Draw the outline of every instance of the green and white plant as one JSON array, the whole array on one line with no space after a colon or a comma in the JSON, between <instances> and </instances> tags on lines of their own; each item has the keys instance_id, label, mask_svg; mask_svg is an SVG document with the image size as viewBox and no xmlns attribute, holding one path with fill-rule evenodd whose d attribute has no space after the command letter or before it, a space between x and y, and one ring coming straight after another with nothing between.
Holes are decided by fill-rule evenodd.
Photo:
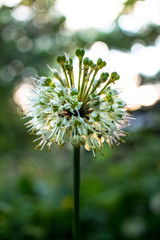
<instances>
[{"instance_id":1,"label":"green and white plant","mask_svg":"<svg viewBox=\"0 0 160 240\"><path fill-rule=\"evenodd\" d=\"M35 79L35 88L33 91L34 95L30 101L29 107L24 117L29 117L30 119L26 124L30 133L39 137L33 141L38 141L36 148L42 150L46 144L50 151L53 142L57 143L61 149L66 143L70 142L73 146L74 150L74 222L73 227L75 240L80 240L79 223L79 195L80 173L79 169L80 153L80 145L84 146L87 151L92 150L94 157L97 150L102 152L103 144L106 141L112 148L113 145L125 141L121 138L128 134L121 129L128 124L128 118L125 108L126 104L119 96L119 91L113 87L116 81L120 78L116 71L110 74L107 72L102 72L100 76L97 79L97 73L106 66L106 62L99 58L95 64L94 62L87 57L83 58L85 53L84 49L76 49L76 55L79 60L79 70L78 83L76 87L73 65L73 59L65 56L58 56L57 61L61 67L63 72L63 76L55 70L51 69L53 73L53 78L41 77Z\"/></svg>"}]
</instances>

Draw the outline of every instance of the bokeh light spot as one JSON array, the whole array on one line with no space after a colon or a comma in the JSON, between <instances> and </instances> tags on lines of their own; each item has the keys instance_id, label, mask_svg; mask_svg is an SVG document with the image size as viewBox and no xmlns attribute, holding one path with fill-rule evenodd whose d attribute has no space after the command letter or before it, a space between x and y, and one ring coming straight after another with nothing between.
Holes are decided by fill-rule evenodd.
<instances>
[{"instance_id":1,"label":"bokeh light spot","mask_svg":"<svg viewBox=\"0 0 160 240\"><path fill-rule=\"evenodd\" d=\"M19 6L12 11L11 13L12 17L18 21L29 21L34 16L33 11L30 7L25 6L21 5L22 6Z\"/></svg>"},{"instance_id":2,"label":"bokeh light spot","mask_svg":"<svg viewBox=\"0 0 160 240\"><path fill-rule=\"evenodd\" d=\"M37 75L37 72L35 68L31 67L28 67L24 68L21 75L23 79L27 78L34 77Z\"/></svg>"},{"instance_id":3,"label":"bokeh light spot","mask_svg":"<svg viewBox=\"0 0 160 240\"><path fill-rule=\"evenodd\" d=\"M139 103L143 106L149 106L154 104L158 99L158 94L156 88L155 89L154 85L148 84L149 85L144 85L139 87L137 90L137 96Z\"/></svg>"},{"instance_id":4,"label":"bokeh light spot","mask_svg":"<svg viewBox=\"0 0 160 240\"><path fill-rule=\"evenodd\" d=\"M21 38L20 38L17 43L17 47L20 51L25 53L26 52L30 51L31 50L33 46L33 42L32 42L31 38L30 38L26 36Z\"/></svg>"},{"instance_id":5,"label":"bokeh light spot","mask_svg":"<svg viewBox=\"0 0 160 240\"><path fill-rule=\"evenodd\" d=\"M34 88L33 87L32 84L28 83L27 84L27 79L25 79L24 82L23 82L18 86L17 87L14 92L13 97L15 103L21 107L23 111L27 110L29 102L29 97L33 96L32 95L32 91L30 90Z\"/></svg>"},{"instance_id":6,"label":"bokeh light spot","mask_svg":"<svg viewBox=\"0 0 160 240\"><path fill-rule=\"evenodd\" d=\"M20 3L22 0L2 0L2 4L7 7L13 7Z\"/></svg>"},{"instance_id":7,"label":"bokeh light spot","mask_svg":"<svg viewBox=\"0 0 160 240\"><path fill-rule=\"evenodd\" d=\"M0 79L2 79L5 83L9 82L13 80L16 74L16 71L14 67L10 65L5 65L5 67L4 65L0 71Z\"/></svg>"},{"instance_id":8,"label":"bokeh light spot","mask_svg":"<svg viewBox=\"0 0 160 240\"><path fill-rule=\"evenodd\" d=\"M52 44L52 41L50 36L48 35L42 35L42 36L37 38L35 41L35 49L39 52L43 51L47 51L51 48Z\"/></svg>"},{"instance_id":9,"label":"bokeh light spot","mask_svg":"<svg viewBox=\"0 0 160 240\"><path fill-rule=\"evenodd\" d=\"M66 23L68 27L74 30L90 28L90 27L99 28L105 28L106 26L111 24L115 19L122 9L124 0L114 0L110 1L102 0L97 1L87 0L88 1L84 0L79 1L71 0L66 1L62 0L58 0L56 3L56 9L66 16Z\"/></svg>"}]
</instances>

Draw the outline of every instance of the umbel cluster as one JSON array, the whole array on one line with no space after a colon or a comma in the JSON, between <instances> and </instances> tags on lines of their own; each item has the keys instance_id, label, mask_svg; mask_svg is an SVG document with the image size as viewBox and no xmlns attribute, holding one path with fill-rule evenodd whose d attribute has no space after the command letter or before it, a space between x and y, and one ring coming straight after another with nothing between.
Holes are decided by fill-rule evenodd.
<instances>
[{"instance_id":1,"label":"umbel cluster","mask_svg":"<svg viewBox=\"0 0 160 240\"><path fill-rule=\"evenodd\" d=\"M79 60L79 70L78 79L75 79L73 64L73 59L65 56L59 56L57 59L58 64L61 66L62 72L58 74L58 71L51 69L53 73L53 77L38 77L35 81L35 87L33 90L33 96L30 100L29 107L24 116L31 119L25 124L29 130L30 134L34 134L39 137L33 141L38 141L36 148L42 150L47 144L49 151L53 142L57 143L62 148L66 143L70 142L75 148L84 145L85 149L89 151L92 150L94 157L96 150L102 151L103 143L106 141L112 148L114 144L118 144L123 141L121 137L128 135L122 130L122 126L128 124L127 116L125 107L126 103L119 98L119 91L113 88L115 82L120 78L116 71L110 74L107 72L102 72L97 79L97 73L103 69L106 65L106 62L99 58L96 63L87 57L84 58L85 53L84 49L77 49L75 53Z\"/></svg>"}]
</instances>

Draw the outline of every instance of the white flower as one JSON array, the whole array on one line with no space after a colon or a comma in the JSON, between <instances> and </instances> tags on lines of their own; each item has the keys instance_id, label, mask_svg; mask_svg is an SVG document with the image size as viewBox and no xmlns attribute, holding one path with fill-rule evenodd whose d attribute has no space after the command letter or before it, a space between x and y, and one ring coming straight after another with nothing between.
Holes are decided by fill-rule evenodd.
<instances>
[{"instance_id":1,"label":"white flower","mask_svg":"<svg viewBox=\"0 0 160 240\"><path fill-rule=\"evenodd\" d=\"M36 80L36 86L34 90L34 96L31 100L28 111L25 115L31 119L26 124L32 134L33 133L39 136L35 141L40 141L36 147L42 149L46 144L50 150L53 141L61 147L70 141L75 148L83 144L88 151L92 150L94 155L96 150L102 151L103 143L106 140L112 148L114 143L117 144L124 140L120 139L127 134L118 127L128 124L125 107L126 103L119 98L119 93L116 89L112 89L111 86L119 77L117 73L113 72L109 78L109 73L102 73L99 79L95 80L97 72L107 64L102 59L98 59L96 64L87 58L83 58L84 54L84 50L77 49L76 54L79 59L79 76L78 89L75 88L73 67L72 63L72 59L67 59L63 56L56 59L61 66L65 77L65 80L61 78L58 72L53 71L54 78L53 79L42 77Z\"/></svg>"}]
</instances>

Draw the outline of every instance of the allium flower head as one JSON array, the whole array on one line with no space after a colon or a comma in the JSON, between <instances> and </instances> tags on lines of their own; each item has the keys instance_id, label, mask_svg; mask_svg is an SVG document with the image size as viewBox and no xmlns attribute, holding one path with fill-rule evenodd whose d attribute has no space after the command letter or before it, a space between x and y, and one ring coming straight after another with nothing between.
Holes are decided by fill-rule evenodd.
<instances>
[{"instance_id":1,"label":"allium flower head","mask_svg":"<svg viewBox=\"0 0 160 240\"><path fill-rule=\"evenodd\" d=\"M26 117L30 117L30 120L26 124L29 129L30 133L39 136L35 141L40 141L36 147L42 150L45 145L50 149L53 142L57 143L61 148L70 141L74 147L78 147L83 144L88 151L92 150L94 155L96 150L102 151L103 143L105 140L112 148L114 144L118 144L123 141L121 137L127 135L124 131L120 129L122 125L126 125L128 122L125 107L126 103L119 98L119 93L116 89L112 88L113 84L120 78L116 72L112 72L109 76L109 72L102 72L99 78L96 78L97 74L102 68L106 66L106 62L99 58L95 64L94 62L87 57L84 58L85 51L82 49L76 49L76 55L79 60L79 69L78 86L75 85L73 66L73 60L64 56L58 56L57 61L61 66L63 73L63 78L56 70L52 70L53 74L53 78L41 77L35 80L36 87L33 91L34 95L30 102L28 111L25 113Z\"/></svg>"}]
</instances>

